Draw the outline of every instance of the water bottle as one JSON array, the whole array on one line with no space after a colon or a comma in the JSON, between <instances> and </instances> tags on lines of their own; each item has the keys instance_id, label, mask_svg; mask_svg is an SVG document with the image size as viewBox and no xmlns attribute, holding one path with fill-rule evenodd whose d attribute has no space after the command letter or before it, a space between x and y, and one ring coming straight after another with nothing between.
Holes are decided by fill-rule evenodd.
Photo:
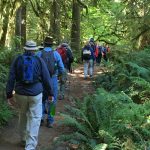
<instances>
[{"instance_id":1,"label":"water bottle","mask_svg":"<svg viewBox=\"0 0 150 150\"><path fill-rule=\"evenodd\" d=\"M54 117L55 115L55 109L56 107L54 101L54 97L50 103L50 113L51 117Z\"/></svg>"}]
</instances>

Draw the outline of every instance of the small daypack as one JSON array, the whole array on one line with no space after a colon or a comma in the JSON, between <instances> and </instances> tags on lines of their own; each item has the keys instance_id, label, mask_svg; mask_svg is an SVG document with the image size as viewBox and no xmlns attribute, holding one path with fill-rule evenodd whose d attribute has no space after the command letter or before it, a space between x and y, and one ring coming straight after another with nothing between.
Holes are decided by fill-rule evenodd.
<instances>
[{"instance_id":1,"label":"small daypack","mask_svg":"<svg viewBox=\"0 0 150 150\"><path fill-rule=\"evenodd\" d=\"M83 60L89 60L91 56L91 52L90 49L84 49L83 52Z\"/></svg>"},{"instance_id":2,"label":"small daypack","mask_svg":"<svg viewBox=\"0 0 150 150\"><path fill-rule=\"evenodd\" d=\"M22 82L24 84L28 84L35 83L40 81L40 77L34 72L35 63L35 59L38 59L37 56L30 56L24 55L20 55L17 60L16 63L16 73L17 73L16 77L17 81Z\"/></svg>"},{"instance_id":3,"label":"small daypack","mask_svg":"<svg viewBox=\"0 0 150 150\"><path fill-rule=\"evenodd\" d=\"M73 54L70 48L66 48L67 54L68 63L73 63L74 59Z\"/></svg>"},{"instance_id":4,"label":"small daypack","mask_svg":"<svg viewBox=\"0 0 150 150\"><path fill-rule=\"evenodd\" d=\"M67 59L67 51L65 47L59 47L57 50L57 51L60 55L62 59L63 63L66 63Z\"/></svg>"},{"instance_id":5,"label":"small daypack","mask_svg":"<svg viewBox=\"0 0 150 150\"><path fill-rule=\"evenodd\" d=\"M53 50L51 51L47 51L43 50L41 55L41 59L42 57L45 62L47 66L51 77L53 76L51 75L54 75L56 73L57 65L56 61L54 57L54 51Z\"/></svg>"}]
</instances>

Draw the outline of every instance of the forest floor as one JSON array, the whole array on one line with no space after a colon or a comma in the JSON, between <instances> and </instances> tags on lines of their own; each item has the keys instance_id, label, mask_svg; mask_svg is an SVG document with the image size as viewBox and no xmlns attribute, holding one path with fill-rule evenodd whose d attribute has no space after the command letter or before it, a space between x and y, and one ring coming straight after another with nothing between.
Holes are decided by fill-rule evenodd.
<instances>
[{"instance_id":1,"label":"forest floor","mask_svg":"<svg viewBox=\"0 0 150 150\"><path fill-rule=\"evenodd\" d=\"M67 147L63 145L59 146L53 146L52 142L55 140L66 131L69 129L64 127L58 125L58 121L62 120L62 118L60 114L61 113L65 112L65 105L73 105L73 98L78 98L81 100L82 100L85 94L89 94L94 92L95 90L92 83L95 76L98 74L102 73L102 71L101 67L97 66L95 66L94 70L94 74L93 78L89 78L86 80L84 80L83 71L83 66L80 66L75 69L74 69L72 74L69 74L69 79L68 79L66 92L65 99L63 100L58 100L56 111L55 122L55 126L52 128L47 128L46 126L42 126L40 127L39 136L39 140L37 148L37 150L67 150ZM24 149L19 146L19 135L17 129L17 127L18 117L16 116L9 122L7 126L0 131L0 150L22 150Z\"/></svg>"}]
</instances>

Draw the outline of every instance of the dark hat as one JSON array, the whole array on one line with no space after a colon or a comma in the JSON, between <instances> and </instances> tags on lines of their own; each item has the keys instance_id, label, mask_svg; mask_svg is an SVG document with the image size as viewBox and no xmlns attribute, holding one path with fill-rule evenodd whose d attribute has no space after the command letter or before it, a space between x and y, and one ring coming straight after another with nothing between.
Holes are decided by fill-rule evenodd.
<instances>
[{"instance_id":1,"label":"dark hat","mask_svg":"<svg viewBox=\"0 0 150 150\"><path fill-rule=\"evenodd\" d=\"M94 38L90 38L89 42L90 40L90 42L94 42Z\"/></svg>"},{"instance_id":2,"label":"dark hat","mask_svg":"<svg viewBox=\"0 0 150 150\"><path fill-rule=\"evenodd\" d=\"M53 43L53 37L49 36L47 36L46 38L45 36L44 43L45 44L47 44L52 45Z\"/></svg>"}]
</instances>

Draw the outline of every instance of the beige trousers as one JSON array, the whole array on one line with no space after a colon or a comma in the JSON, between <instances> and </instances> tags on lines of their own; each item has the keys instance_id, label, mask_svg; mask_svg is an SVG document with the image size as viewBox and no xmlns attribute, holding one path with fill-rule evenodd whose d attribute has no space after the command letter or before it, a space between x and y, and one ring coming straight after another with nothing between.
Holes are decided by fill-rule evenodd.
<instances>
[{"instance_id":1,"label":"beige trousers","mask_svg":"<svg viewBox=\"0 0 150 150\"><path fill-rule=\"evenodd\" d=\"M15 94L15 98L17 103L17 105L19 109L19 131L21 139L21 140L25 140L26 142L25 150L35 150L38 142L38 134L41 120L42 114L42 92L41 94L34 96L27 96Z\"/></svg>"}]
</instances>

